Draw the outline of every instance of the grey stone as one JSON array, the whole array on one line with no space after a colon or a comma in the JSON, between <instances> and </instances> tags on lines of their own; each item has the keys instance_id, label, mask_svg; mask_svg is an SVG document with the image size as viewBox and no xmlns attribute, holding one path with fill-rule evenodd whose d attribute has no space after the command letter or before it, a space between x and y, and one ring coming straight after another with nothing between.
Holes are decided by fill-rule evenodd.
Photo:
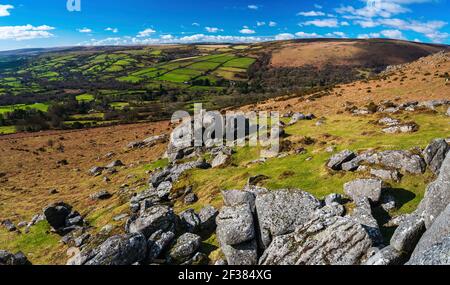
<instances>
[{"instance_id":1,"label":"grey stone","mask_svg":"<svg viewBox=\"0 0 450 285\"><path fill-rule=\"evenodd\" d=\"M145 238L142 234L134 233L135 234L120 235L114 236L108 239L94 251L95 255L82 264L89 265L131 265L137 262L141 262L145 259L147 251L147 243Z\"/></svg>"},{"instance_id":2,"label":"grey stone","mask_svg":"<svg viewBox=\"0 0 450 285\"><path fill-rule=\"evenodd\" d=\"M236 245L227 245L225 244L221 246L222 251L226 258L228 265L240 266L238 265L255 265L258 263L257 244L256 240L252 240L247 242Z\"/></svg>"},{"instance_id":3,"label":"grey stone","mask_svg":"<svg viewBox=\"0 0 450 285\"><path fill-rule=\"evenodd\" d=\"M264 194L258 195L256 199L256 207L259 224L261 243L262 247L264 248L268 247L273 238L277 236L293 232L296 227L308 221L311 214L322 205L321 203L309 193L294 189L292 190L280 190L274 191Z\"/></svg>"},{"instance_id":4,"label":"grey stone","mask_svg":"<svg viewBox=\"0 0 450 285\"><path fill-rule=\"evenodd\" d=\"M125 165L121 162L123 161L118 160L114 160L116 161L113 161L104 168L112 169L110 168L112 168L124 166Z\"/></svg>"},{"instance_id":5,"label":"grey stone","mask_svg":"<svg viewBox=\"0 0 450 285\"><path fill-rule=\"evenodd\" d=\"M386 128L385 128L382 130L383 132L388 134L405 133L409 133L418 131L418 126L415 124L401 124L403 125L398 125Z\"/></svg>"},{"instance_id":6,"label":"grey stone","mask_svg":"<svg viewBox=\"0 0 450 285\"><path fill-rule=\"evenodd\" d=\"M209 205L201 209L199 213L199 217L201 222L201 226L202 230L215 230L216 226L216 218L219 212L213 207Z\"/></svg>"},{"instance_id":7,"label":"grey stone","mask_svg":"<svg viewBox=\"0 0 450 285\"><path fill-rule=\"evenodd\" d=\"M385 151L383 152L377 153L370 157L369 162L373 164L378 164L382 165L386 167L404 171L413 174L421 174L425 172L426 165L423 159L418 155L414 155L407 151Z\"/></svg>"},{"instance_id":8,"label":"grey stone","mask_svg":"<svg viewBox=\"0 0 450 285\"><path fill-rule=\"evenodd\" d=\"M142 141L143 144L147 147L151 147L157 144L167 142L168 138L168 136L164 134L160 135L154 136L149 137Z\"/></svg>"},{"instance_id":9,"label":"grey stone","mask_svg":"<svg viewBox=\"0 0 450 285\"><path fill-rule=\"evenodd\" d=\"M450 237L446 237L440 242L432 246L428 249L421 253L416 255L411 258L407 265L450 265Z\"/></svg>"},{"instance_id":10,"label":"grey stone","mask_svg":"<svg viewBox=\"0 0 450 285\"><path fill-rule=\"evenodd\" d=\"M12 232L17 230L17 228L12 221L8 220L4 220L2 223L2 224L6 229L7 231Z\"/></svg>"},{"instance_id":11,"label":"grey stone","mask_svg":"<svg viewBox=\"0 0 450 285\"><path fill-rule=\"evenodd\" d=\"M127 231L130 233L135 233L139 232L144 234L146 238L149 237L155 232L159 230L168 231L172 231L175 225L176 217L171 207L157 205L146 209L142 212L140 216L130 219L127 225Z\"/></svg>"},{"instance_id":12,"label":"grey stone","mask_svg":"<svg viewBox=\"0 0 450 285\"><path fill-rule=\"evenodd\" d=\"M173 187L172 183L167 181L165 182L160 183L156 189L156 194L159 198L163 200L167 200L168 199Z\"/></svg>"},{"instance_id":13,"label":"grey stone","mask_svg":"<svg viewBox=\"0 0 450 285\"><path fill-rule=\"evenodd\" d=\"M423 219L420 215L412 214L405 219L398 227L391 238L390 245L398 251L403 252L411 253L413 251L419 240L425 231L425 224Z\"/></svg>"},{"instance_id":14,"label":"grey stone","mask_svg":"<svg viewBox=\"0 0 450 285\"><path fill-rule=\"evenodd\" d=\"M429 168L434 174L439 175L442 164L447 154L450 150L450 147L444 139L436 139L431 142L426 148L423 152L424 159Z\"/></svg>"},{"instance_id":15,"label":"grey stone","mask_svg":"<svg viewBox=\"0 0 450 285\"><path fill-rule=\"evenodd\" d=\"M75 238L74 242L76 247L80 247L84 245L90 237L90 234L89 233L85 233L80 236L76 238Z\"/></svg>"},{"instance_id":16,"label":"grey stone","mask_svg":"<svg viewBox=\"0 0 450 285\"><path fill-rule=\"evenodd\" d=\"M362 226L366 231L373 243L373 246L378 246L384 243L383 238L377 220L373 217L371 206L368 198L363 198L356 203L356 207L351 214L350 218Z\"/></svg>"},{"instance_id":17,"label":"grey stone","mask_svg":"<svg viewBox=\"0 0 450 285\"><path fill-rule=\"evenodd\" d=\"M253 212L255 212L255 202L256 198L255 194L252 193L248 191L232 190L228 190L226 191L222 191L222 195L224 200L224 205L227 206L235 206L243 204L248 204Z\"/></svg>"},{"instance_id":18,"label":"grey stone","mask_svg":"<svg viewBox=\"0 0 450 285\"><path fill-rule=\"evenodd\" d=\"M400 181L400 173L396 170L375 169L371 169L370 174L374 176L383 180L390 180L398 182Z\"/></svg>"},{"instance_id":19,"label":"grey stone","mask_svg":"<svg viewBox=\"0 0 450 285\"><path fill-rule=\"evenodd\" d=\"M101 173L106 169L102 167L93 166L95 167L93 167L89 170L89 174L93 176L97 176L101 175Z\"/></svg>"},{"instance_id":20,"label":"grey stone","mask_svg":"<svg viewBox=\"0 0 450 285\"><path fill-rule=\"evenodd\" d=\"M334 170L341 170L342 168L342 164L346 162L350 161L356 157L355 153L349 150L345 150L341 152L332 156L329 161L327 165L330 168Z\"/></svg>"},{"instance_id":21,"label":"grey stone","mask_svg":"<svg viewBox=\"0 0 450 285\"><path fill-rule=\"evenodd\" d=\"M168 247L175 237L175 234L172 232L163 232L162 230L158 230L158 231L152 234L148 240L148 254L147 258L149 263L153 262L153 260L158 258Z\"/></svg>"},{"instance_id":22,"label":"grey stone","mask_svg":"<svg viewBox=\"0 0 450 285\"><path fill-rule=\"evenodd\" d=\"M434 220L447 206L450 202L450 153L448 153L443 163L437 180L428 185L424 198L421 203L424 210L425 223L427 228L431 226Z\"/></svg>"},{"instance_id":23,"label":"grey stone","mask_svg":"<svg viewBox=\"0 0 450 285\"><path fill-rule=\"evenodd\" d=\"M391 246L387 246L371 257L369 259L365 264L366 265L384 266L397 265L401 265L406 261L403 253L397 250Z\"/></svg>"},{"instance_id":24,"label":"grey stone","mask_svg":"<svg viewBox=\"0 0 450 285\"><path fill-rule=\"evenodd\" d=\"M399 120L388 117L386 117L381 119L377 122L380 124L388 126L394 126L400 124Z\"/></svg>"},{"instance_id":25,"label":"grey stone","mask_svg":"<svg viewBox=\"0 0 450 285\"><path fill-rule=\"evenodd\" d=\"M395 198L395 197L389 194L383 194L381 200L381 208L388 212L393 210L396 209L397 205Z\"/></svg>"},{"instance_id":26,"label":"grey stone","mask_svg":"<svg viewBox=\"0 0 450 285\"><path fill-rule=\"evenodd\" d=\"M371 247L372 243L362 226L347 218L334 216L330 218L325 219L317 217L307 222L300 226L292 233L275 237L271 244L265 251L259 261L260 265L352 265L363 264L367 259L367 252Z\"/></svg>"},{"instance_id":27,"label":"grey stone","mask_svg":"<svg viewBox=\"0 0 450 285\"><path fill-rule=\"evenodd\" d=\"M194 193L190 193L186 195L184 199L184 204L189 205L191 205L198 201L198 198L196 194Z\"/></svg>"},{"instance_id":28,"label":"grey stone","mask_svg":"<svg viewBox=\"0 0 450 285\"><path fill-rule=\"evenodd\" d=\"M51 226L56 230L65 227L66 223L66 218L70 215L72 208L71 206L63 202L59 202L54 204L53 204L44 209L44 214L46 219L50 225Z\"/></svg>"},{"instance_id":29,"label":"grey stone","mask_svg":"<svg viewBox=\"0 0 450 285\"><path fill-rule=\"evenodd\" d=\"M188 260L197 252L200 247L201 243L201 237L197 235L190 233L185 233L177 239L177 241L170 251L169 255L172 262L176 264L180 264Z\"/></svg>"},{"instance_id":30,"label":"grey stone","mask_svg":"<svg viewBox=\"0 0 450 285\"><path fill-rule=\"evenodd\" d=\"M342 204L342 195L336 193L332 193L325 197L325 201L324 199L326 205L332 205L334 203Z\"/></svg>"},{"instance_id":31,"label":"grey stone","mask_svg":"<svg viewBox=\"0 0 450 285\"><path fill-rule=\"evenodd\" d=\"M450 203L446 208L435 220L431 226L423 235L416 246L412 255L413 260L420 256L434 245L440 243L445 238L450 236ZM450 255L450 251L445 254Z\"/></svg>"},{"instance_id":32,"label":"grey stone","mask_svg":"<svg viewBox=\"0 0 450 285\"><path fill-rule=\"evenodd\" d=\"M217 225L217 229L216 233L219 240L222 245L236 245L251 240L255 238L255 231L253 217L249 204L242 204L232 207L228 207L226 206L222 208L216 220Z\"/></svg>"},{"instance_id":33,"label":"grey stone","mask_svg":"<svg viewBox=\"0 0 450 285\"><path fill-rule=\"evenodd\" d=\"M14 254L4 250L0 250L0 266L20 266L31 265L31 264L25 255L21 252Z\"/></svg>"},{"instance_id":34,"label":"grey stone","mask_svg":"<svg viewBox=\"0 0 450 285\"><path fill-rule=\"evenodd\" d=\"M179 216L182 226L184 227L187 232L193 233L197 233L200 229L201 225L201 221L199 216L197 215L193 209L189 209L179 214Z\"/></svg>"},{"instance_id":35,"label":"grey stone","mask_svg":"<svg viewBox=\"0 0 450 285\"><path fill-rule=\"evenodd\" d=\"M104 200L108 199L112 197L112 193L111 195L108 191L105 190L101 190L103 191L100 191L91 195L90 196L91 200Z\"/></svg>"},{"instance_id":36,"label":"grey stone","mask_svg":"<svg viewBox=\"0 0 450 285\"><path fill-rule=\"evenodd\" d=\"M224 167L225 166L230 162L231 157L221 152L220 153L216 155L216 156L211 163L212 168Z\"/></svg>"},{"instance_id":37,"label":"grey stone","mask_svg":"<svg viewBox=\"0 0 450 285\"><path fill-rule=\"evenodd\" d=\"M349 196L353 201L357 202L364 198L368 198L375 203L379 202L381 195L382 188L383 184L381 180L377 179L358 179L344 184L344 190L345 194Z\"/></svg>"}]
</instances>

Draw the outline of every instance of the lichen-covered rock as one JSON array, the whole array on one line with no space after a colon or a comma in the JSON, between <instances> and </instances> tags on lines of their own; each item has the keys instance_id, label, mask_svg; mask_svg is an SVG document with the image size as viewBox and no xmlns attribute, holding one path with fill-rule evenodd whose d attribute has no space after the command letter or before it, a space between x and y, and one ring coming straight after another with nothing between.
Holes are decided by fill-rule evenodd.
<instances>
[{"instance_id":1,"label":"lichen-covered rock","mask_svg":"<svg viewBox=\"0 0 450 285\"><path fill-rule=\"evenodd\" d=\"M147 242L144 236L139 233L132 233L134 234L119 235L113 236L109 238L97 248L91 251L86 252L82 251L75 257L68 261L68 265L131 265L145 260L147 251Z\"/></svg>"},{"instance_id":2,"label":"lichen-covered rock","mask_svg":"<svg viewBox=\"0 0 450 285\"><path fill-rule=\"evenodd\" d=\"M169 252L169 256L171 263L180 264L187 261L197 252L200 247L201 243L201 237L197 235L190 233L185 233L177 239L176 243Z\"/></svg>"},{"instance_id":3,"label":"lichen-covered rock","mask_svg":"<svg viewBox=\"0 0 450 285\"><path fill-rule=\"evenodd\" d=\"M165 206L161 205L157 205L144 210L139 216L130 218L127 224L126 228L129 233L142 233L148 238L155 232L159 230L168 231L173 231L175 226L176 218L172 208Z\"/></svg>"},{"instance_id":4,"label":"lichen-covered rock","mask_svg":"<svg viewBox=\"0 0 450 285\"><path fill-rule=\"evenodd\" d=\"M356 203L356 207L351 214L350 218L361 225L365 229L372 241L374 246L377 246L383 244L383 237L380 230L377 220L373 217L371 206L368 198L363 198Z\"/></svg>"},{"instance_id":5,"label":"lichen-covered rock","mask_svg":"<svg viewBox=\"0 0 450 285\"><path fill-rule=\"evenodd\" d=\"M385 266L394 265L401 265L406 261L405 259L405 255L391 246L388 246L382 249L373 256L369 258L369 260L364 264L367 265Z\"/></svg>"},{"instance_id":6,"label":"lichen-covered rock","mask_svg":"<svg viewBox=\"0 0 450 285\"><path fill-rule=\"evenodd\" d=\"M252 193L248 191L232 190L228 190L226 191L222 191L222 194L225 206L235 206L243 204L248 204L253 212L255 211L255 202L256 198L255 194Z\"/></svg>"},{"instance_id":7,"label":"lichen-covered rock","mask_svg":"<svg viewBox=\"0 0 450 285\"><path fill-rule=\"evenodd\" d=\"M179 218L180 216L180 221L184 229L188 232L193 233L197 233L200 229L201 225L201 221L199 216L195 213L194 209L189 209L185 211L181 213L180 212Z\"/></svg>"},{"instance_id":8,"label":"lichen-covered rock","mask_svg":"<svg viewBox=\"0 0 450 285\"><path fill-rule=\"evenodd\" d=\"M216 156L211 163L212 168L217 168L226 166L229 162L231 158L230 156L225 154L221 152L219 152Z\"/></svg>"},{"instance_id":9,"label":"lichen-covered rock","mask_svg":"<svg viewBox=\"0 0 450 285\"><path fill-rule=\"evenodd\" d=\"M293 232L296 227L308 221L312 213L321 206L320 200L318 200L309 193L293 189L291 190L280 190L274 191L264 194L258 195L256 199L256 207L259 224L260 235L262 246L265 248L269 246L273 238L277 236Z\"/></svg>"},{"instance_id":10,"label":"lichen-covered rock","mask_svg":"<svg viewBox=\"0 0 450 285\"><path fill-rule=\"evenodd\" d=\"M147 261L150 263L155 259L157 259L170 244L175 237L175 234L172 232L163 232L161 229L150 236L147 243L148 247Z\"/></svg>"},{"instance_id":11,"label":"lichen-covered rock","mask_svg":"<svg viewBox=\"0 0 450 285\"><path fill-rule=\"evenodd\" d=\"M380 200L383 183L380 179L358 179L344 184L344 190L345 194L349 196L353 201L357 202L365 198L369 198L372 202L376 203Z\"/></svg>"},{"instance_id":12,"label":"lichen-covered rock","mask_svg":"<svg viewBox=\"0 0 450 285\"><path fill-rule=\"evenodd\" d=\"M254 238L253 240L243 243L236 245L227 245L225 244L221 246L222 251L226 258L228 265L233 265L237 266L242 265L255 265L258 263L257 244L256 240Z\"/></svg>"},{"instance_id":13,"label":"lichen-covered rock","mask_svg":"<svg viewBox=\"0 0 450 285\"><path fill-rule=\"evenodd\" d=\"M400 173L396 170L375 169L371 169L370 174L374 176L383 180L390 180L398 182L400 181Z\"/></svg>"},{"instance_id":14,"label":"lichen-covered rock","mask_svg":"<svg viewBox=\"0 0 450 285\"><path fill-rule=\"evenodd\" d=\"M421 207L423 207L426 227L430 228L434 221L447 206L450 202L450 152L442 164L439 176L438 176L437 180L428 185L424 198L421 203Z\"/></svg>"},{"instance_id":15,"label":"lichen-covered rock","mask_svg":"<svg viewBox=\"0 0 450 285\"><path fill-rule=\"evenodd\" d=\"M427 146L423 152L424 159L426 163L430 169L434 174L439 175L442 164L445 159L446 156L450 149L450 147L444 139L437 139L435 140L434 140Z\"/></svg>"},{"instance_id":16,"label":"lichen-covered rock","mask_svg":"<svg viewBox=\"0 0 450 285\"><path fill-rule=\"evenodd\" d=\"M398 227L391 238L390 245L398 251L411 253L414 249L422 235L425 231L425 224L424 220L420 215L416 214L412 214L405 219Z\"/></svg>"},{"instance_id":17,"label":"lichen-covered rock","mask_svg":"<svg viewBox=\"0 0 450 285\"><path fill-rule=\"evenodd\" d=\"M415 248L411 258L413 259L420 258L421 255L431 248L436 244L440 243L444 239L450 236L450 203L445 210L436 218L431 226L423 235ZM442 254L450 255L450 251L446 251L448 252Z\"/></svg>"},{"instance_id":18,"label":"lichen-covered rock","mask_svg":"<svg viewBox=\"0 0 450 285\"><path fill-rule=\"evenodd\" d=\"M332 193L332 194L327 195L324 200L326 205L330 205L334 203L342 204L342 195L336 193Z\"/></svg>"},{"instance_id":19,"label":"lichen-covered rock","mask_svg":"<svg viewBox=\"0 0 450 285\"><path fill-rule=\"evenodd\" d=\"M297 228L295 232L285 235L277 236L266 250L258 262L262 265L350 265L363 264L367 259L367 252L372 247L372 242L365 231L362 226L347 218L334 216L325 220L319 216L313 219Z\"/></svg>"},{"instance_id":20,"label":"lichen-covered rock","mask_svg":"<svg viewBox=\"0 0 450 285\"><path fill-rule=\"evenodd\" d=\"M450 237L447 237L439 243L435 244L423 252L412 257L406 265L450 265Z\"/></svg>"},{"instance_id":21,"label":"lichen-covered rock","mask_svg":"<svg viewBox=\"0 0 450 285\"><path fill-rule=\"evenodd\" d=\"M349 150L345 150L341 152L332 156L329 161L327 165L330 168L334 170L341 170L342 168L342 164L346 162L350 161L356 157L355 153Z\"/></svg>"},{"instance_id":22,"label":"lichen-covered rock","mask_svg":"<svg viewBox=\"0 0 450 285\"><path fill-rule=\"evenodd\" d=\"M228 207L226 206L222 208L216 220L217 226L217 235L219 240L221 244L230 245L237 245L251 240L255 238L255 230L252 212L248 204L243 204L232 207Z\"/></svg>"},{"instance_id":23,"label":"lichen-covered rock","mask_svg":"<svg viewBox=\"0 0 450 285\"><path fill-rule=\"evenodd\" d=\"M425 172L426 165L423 159L418 155L413 154L407 151L397 150L398 151L386 151L374 154L370 159L370 162L382 165L386 167L404 171L413 174L421 174Z\"/></svg>"},{"instance_id":24,"label":"lichen-covered rock","mask_svg":"<svg viewBox=\"0 0 450 285\"><path fill-rule=\"evenodd\" d=\"M216 228L216 218L218 214L218 210L213 207L209 205L208 205L201 209L199 213L199 217L201 222L201 229L207 231L215 230Z\"/></svg>"}]
</instances>

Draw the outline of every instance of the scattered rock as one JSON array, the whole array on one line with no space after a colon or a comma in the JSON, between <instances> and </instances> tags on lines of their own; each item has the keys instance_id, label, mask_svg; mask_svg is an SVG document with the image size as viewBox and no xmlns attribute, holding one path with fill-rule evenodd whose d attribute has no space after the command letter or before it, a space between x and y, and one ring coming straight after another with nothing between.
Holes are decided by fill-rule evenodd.
<instances>
[{"instance_id":1,"label":"scattered rock","mask_svg":"<svg viewBox=\"0 0 450 285\"><path fill-rule=\"evenodd\" d=\"M374 169L370 169L370 174L374 176L383 180L390 180L394 181L399 182L401 178L400 173L396 170L375 169Z\"/></svg>"},{"instance_id":2,"label":"scattered rock","mask_svg":"<svg viewBox=\"0 0 450 285\"><path fill-rule=\"evenodd\" d=\"M369 199L365 197L356 202L356 207L351 214L350 218L362 226L367 233L371 240L372 240L373 246L378 246L384 243L383 238L377 221L373 216L371 207Z\"/></svg>"},{"instance_id":3,"label":"scattered rock","mask_svg":"<svg viewBox=\"0 0 450 285\"><path fill-rule=\"evenodd\" d=\"M190 193L186 195L184 199L184 204L189 205L191 205L198 201L198 198L196 194L194 193Z\"/></svg>"},{"instance_id":4,"label":"scattered rock","mask_svg":"<svg viewBox=\"0 0 450 285\"><path fill-rule=\"evenodd\" d=\"M344 191L353 201L357 202L365 198L369 198L372 202L376 203L380 200L382 188L383 184L381 180L377 179L358 179L344 184Z\"/></svg>"},{"instance_id":5,"label":"scattered rock","mask_svg":"<svg viewBox=\"0 0 450 285\"><path fill-rule=\"evenodd\" d=\"M143 233L145 237L149 237L155 232L159 230L163 230L165 232L170 231L174 231L176 217L174 213L172 208L165 206L161 205L157 205L143 210L139 216L131 218L130 219L127 224L127 231L130 233Z\"/></svg>"},{"instance_id":6,"label":"scattered rock","mask_svg":"<svg viewBox=\"0 0 450 285\"><path fill-rule=\"evenodd\" d=\"M50 195L54 195L59 193L60 192L56 189L50 189L49 192Z\"/></svg>"},{"instance_id":7,"label":"scattered rock","mask_svg":"<svg viewBox=\"0 0 450 285\"><path fill-rule=\"evenodd\" d=\"M389 168L393 168L398 170L402 170L409 173L414 174L421 174L425 172L426 165L423 159L418 155L412 154L407 151L397 151L386 151L374 154L367 159L369 163L374 164L379 164Z\"/></svg>"},{"instance_id":8,"label":"scattered rock","mask_svg":"<svg viewBox=\"0 0 450 285\"><path fill-rule=\"evenodd\" d=\"M324 199L326 205L331 205L335 203L340 204L342 203L342 195L336 193L332 193L325 197L325 201Z\"/></svg>"},{"instance_id":9,"label":"scattered rock","mask_svg":"<svg viewBox=\"0 0 450 285\"><path fill-rule=\"evenodd\" d=\"M56 230L65 227L66 223L66 219L72 211L72 207L69 205L63 202L59 202L54 204L53 204L44 209L44 213L45 217L50 225L51 226Z\"/></svg>"},{"instance_id":10,"label":"scattered rock","mask_svg":"<svg viewBox=\"0 0 450 285\"><path fill-rule=\"evenodd\" d=\"M177 239L177 241L170 251L169 255L172 262L176 264L180 264L188 260L196 253L200 246L201 242L201 237L197 235L190 233L185 233Z\"/></svg>"},{"instance_id":11,"label":"scattered rock","mask_svg":"<svg viewBox=\"0 0 450 285\"><path fill-rule=\"evenodd\" d=\"M430 169L435 175L439 175L440 169L445 158L447 154L450 150L450 147L444 139L436 139L431 142L426 148L423 152L424 159L426 163Z\"/></svg>"},{"instance_id":12,"label":"scattered rock","mask_svg":"<svg viewBox=\"0 0 450 285\"><path fill-rule=\"evenodd\" d=\"M422 235L425 231L425 224L423 218L416 214L412 214L405 219L398 227L391 238L390 245L398 251L403 252L411 253L414 249Z\"/></svg>"},{"instance_id":13,"label":"scattered rock","mask_svg":"<svg viewBox=\"0 0 450 285\"><path fill-rule=\"evenodd\" d=\"M83 251L68 261L68 265L131 265L145 260L147 251L147 242L144 236L139 233L132 233L130 234L113 236L109 238L97 248L91 251Z\"/></svg>"},{"instance_id":14,"label":"scattered rock","mask_svg":"<svg viewBox=\"0 0 450 285\"><path fill-rule=\"evenodd\" d=\"M219 152L211 163L211 167L214 168L223 167L227 165L230 162L231 158L230 156L225 154L221 152Z\"/></svg>"},{"instance_id":15,"label":"scattered rock","mask_svg":"<svg viewBox=\"0 0 450 285\"><path fill-rule=\"evenodd\" d=\"M213 207L209 205L201 209L199 213L199 217L201 222L201 226L202 230L211 231L211 230L215 230L216 226L216 218L219 212Z\"/></svg>"},{"instance_id":16,"label":"scattered rock","mask_svg":"<svg viewBox=\"0 0 450 285\"><path fill-rule=\"evenodd\" d=\"M295 190L283 190L273 191L256 196L256 207L259 224L260 236L263 248L268 247L274 237L293 232L297 226L299 226L308 221L310 215L321 206L321 203L309 193L293 189Z\"/></svg>"},{"instance_id":17,"label":"scattered rock","mask_svg":"<svg viewBox=\"0 0 450 285\"><path fill-rule=\"evenodd\" d=\"M188 232L193 233L197 233L200 229L201 225L201 221L199 216L197 215L193 209L189 209L179 214L181 223L184 229Z\"/></svg>"},{"instance_id":18,"label":"scattered rock","mask_svg":"<svg viewBox=\"0 0 450 285\"><path fill-rule=\"evenodd\" d=\"M399 120L388 117L386 117L381 119L377 122L380 124L387 126L395 126L400 124L400 121Z\"/></svg>"},{"instance_id":19,"label":"scattered rock","mask_svg":"<svg viewBox=\"0 0 450 285\"><path fill-rule=\"evenodd\" d=\"M92 167L89 171L90 175L94 176L98 176L102 174L102 173L105 169L103 167L99 167L96 166Z\"/></svg>"},{"instance_id":20,"label":"scattered rock","mask_svg":"<svg viewBox=\"0 0 450 285\"><path fill-rule=\"evenodd\" d=\"M114 217L113 216L113 221L117 221L115 222L123 220L128 217L128 214L124 213L122 214L120 214Z\"/></svg>"},{"instance_id":21,"label":"scattered rock","mask_svg":"<svg viewBox=\"0 0 450 285\"><path fill-rule=\"evenodd\" d=\"M106 200L112 197L112 194L105 190L102 190L98 192L91 195L90 196L91 200L97 201L100 200Z\"/></svg>"},{"instance_id":22,"label":"scattered rock","mask_svg":"<svg viewBox=\"0 0 450 285\"><path fill-rule=\"evenodd\" d=\"M3 222L2 220L2 224L6 229L7 231L12 232L17 230L17 228L12 221L8 220L4 220Z\"/></svg>"},{"instance_id":23,"label":"scattered rock","mask_svg":"<svg viewBox=\"0 0 450 285\"><path fill-rule=\"evenodd\" d=\"M365 265L387 266L392 265L401 265L406 261L405 259L405 255L391 246L387 246L379 251L366 262Z\"/></svg>"},{"instance_id":24,"label":"scattered rock","mask_svg":"<svg viewBox=\"0 0 450 285\"><path fill-rule=\"evenodd\" d=\"M342 170L342 164L346 162L350 161L356 157L355 153L349 150L345 150L341 152L332 156L329 161L327 165L330 168L334 170Z\"/></svg>"},{"instance_id":25,"label":"scattered rock","mask_svg":"<svg viewBox=\"0 0 450 285\"><path fill-rule=\"evenodd\" d=\"M247 265L256 265L258 262L257 243L255 239L244 243L236 245L227 245L225 244L221 246L222 251L226 257L228 265L240 266Z\"/></svg>"},{"instance_id":26,"label":"scattered rock","mask_svg":"<svg viewBox=\"0 0 450 285\"><path fill-rule=\"evenodd\" d=\"M172 232L164 232L160 230L152 234L148 240L148 256L147 258L149 263L153 262L153 260L157 259L167 248L175 237L175 234Z\"/></svg>"},{"instance_id":27,"label":"scattered rock","mask_svg":"<svg viewBox=\"0 0 450 285\"><path fill-rule=\"evenodd\" d=\"M21 252L19 252L15 254L13 254L4 250L0 250L0 265L3 266L18 266L31 265L26 256Z\"/></svg>"},{"instance_id":28,"label":"scattered rock","mask_svg":"<svg viewBox=\"0 0 450 285\"><path fill-rule=\"evenodd\" d=\"M411 124L406 124L398 125L386 128L385 128L382 130L383 132L388 134L403 133L408 133L417 132L419 128L417 124L413 123L409 123Z\"/></svg>"},{"instance_id":29,"label":"scattered rock","mask_svg":"<svg viewBox=\"0 0 450 285\"><path fill-rule=\"evenodd\" d=\"M395 197L389 194L383 194L381 200L381 207L387 212L394 210L397 206L396 202Z\"/></svg>"},{"instance_id":30,"label":"scattered rock","mask_svg":"<svg viewBox=\"0 0 450 285\"><path fill-rule=\"evenodd\" d=\"M121 162L123 161L117 160L114 161L108 164L105 168L110 169L112 168L124 166L125 165Z\"/></svg>"}]
</instances>

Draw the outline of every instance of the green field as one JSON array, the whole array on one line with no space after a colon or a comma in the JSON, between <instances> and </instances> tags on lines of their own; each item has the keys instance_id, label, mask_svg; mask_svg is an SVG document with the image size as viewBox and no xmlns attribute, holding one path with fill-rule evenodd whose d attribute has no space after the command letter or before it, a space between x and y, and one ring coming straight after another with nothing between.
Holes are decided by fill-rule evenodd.
<instances>
[{"instance_id":1,"label":"green field","mask_svg":"<svg viewBox=\"0 0 450 285\"><path fill-rule=\"evenodd\" d=\"M0 106L0 114L3 114L11 112L15 110L17 110L22 109L20 110L33 109L39 110L47 113L49 106L48 104L40 103L36 103L34 104L27 104L29 105L23 104L14 105L4 106Z\"/></svg>"},{"instance_id":2,"label":"green field","mask_svg":"<svg viewBox=\"0 0 450 285\"><path fill-rule=\"evenodd\" d=\"M84 94L76 96L76 100L80 102L90 102L94 100L95 99L93 95L89 94Z\"/></svg>"}]
</instances>

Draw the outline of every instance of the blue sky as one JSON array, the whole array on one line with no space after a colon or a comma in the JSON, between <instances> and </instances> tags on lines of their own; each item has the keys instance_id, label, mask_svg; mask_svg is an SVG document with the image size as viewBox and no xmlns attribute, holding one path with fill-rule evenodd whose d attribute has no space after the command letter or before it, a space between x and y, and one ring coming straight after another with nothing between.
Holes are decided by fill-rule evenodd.
<instances>
[{"instance_id":1,"label":"blue sky","mask_svg":"<svg viewBox=\"0 0 450 285\"><path fill-rule=\"evenodd\" d=\"M443 43L450 44L450 0L279 0L265 1L219 0L215 1L197 0L193 1L177 0L168 1L138 0L123 1L115 0L79 0L81 4L81 11L71 11L78 0L69 0L71 9L67 8L68 0L0 0L0 51L19 48L83 45L184 43L199 42L251 42L300 38L338 37L359 38L394 38L425 42Z\"/></svg>"}]
</instances>

